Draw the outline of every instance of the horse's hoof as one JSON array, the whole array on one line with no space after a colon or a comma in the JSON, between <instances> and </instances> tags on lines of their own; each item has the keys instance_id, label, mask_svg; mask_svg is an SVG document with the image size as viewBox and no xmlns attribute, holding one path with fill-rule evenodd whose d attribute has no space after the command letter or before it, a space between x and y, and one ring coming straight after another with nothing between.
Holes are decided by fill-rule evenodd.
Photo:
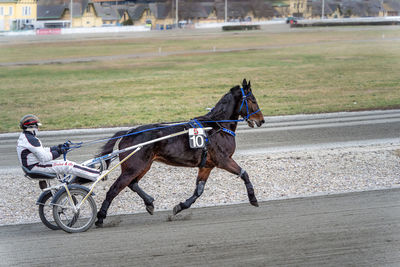
<instances>
[{"instance_id":1,"label":"horse's hoof","mask_svg":"<svg viewBox=\"0 0 400 267\"><path fill-rule=\"evenodd\" d=\"M182 208L180 204L176 205L173 209L173 215L175 215L179 213L181 210L182 212Z\"/></svg>"},{"instance_id":2,"label":"horse's hoof","mask_svg":"<svg viewBox=\"0 0 400 267\"><path fill-rule=\"evenodd\" d=\"M95 222L96 227L102 228L103 226L103 222L99 220Z\"/></svg>"},{"instance_id":3,"label":"horse's hoof","mask_svg":"<svg viewBox=\"0 0 400 267\"><path fill-rule=\"evenodd\" d=\"M253 202L250 202L250 204L256 207L259 207L259 205L257 201Z\"/></svg>"},{"instance_id":4,"label":"horse's hoof","mask_svg":"<svg viewBox=\"0 0 400 267\"><path fill-rule=\"evenodd\" d=\"M150 205L146 205L146 209L149 214L152 215L154 214L154 205L152 204Z\"/></svg>"}]
</instances>

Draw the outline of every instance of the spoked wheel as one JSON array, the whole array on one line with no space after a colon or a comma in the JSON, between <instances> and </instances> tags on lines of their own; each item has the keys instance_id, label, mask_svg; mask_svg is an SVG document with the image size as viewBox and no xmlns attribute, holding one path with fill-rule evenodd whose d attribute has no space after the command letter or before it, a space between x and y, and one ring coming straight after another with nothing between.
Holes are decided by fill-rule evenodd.
<instances>
[{"instance_id":1,"label":"spoked wheel","mask_svg":"<svg viewBox=\"0 0 400 267\"><path fill-rule=\"evenodd\" d=\"M74 205L80 204L87 194L87 191L78 188L74 188L69 190L74 203L72 204L69 197L67 192L62 193L55 201L53 208L53 216L58 226L65 231L71 233L83 232L87 230L92 226L94 222L96 217L97 209L94 199L90 196L82 203L78 211L74 209Z\"/></svg>"},{"instance_id":2,"label":"spoked wheel","mask_svg":"<svg viewBox=\"0 0 400 267\"><path fill-rule=\"evenodd\" d=\"M53 196L51 192L49 190L48 193L42 198L41 203L43 204L39 204L39 216L44 225L52 230L59 230L60 228L55 221L53 215L53 206L50 205Z\"/></svg>"}]
</instances>

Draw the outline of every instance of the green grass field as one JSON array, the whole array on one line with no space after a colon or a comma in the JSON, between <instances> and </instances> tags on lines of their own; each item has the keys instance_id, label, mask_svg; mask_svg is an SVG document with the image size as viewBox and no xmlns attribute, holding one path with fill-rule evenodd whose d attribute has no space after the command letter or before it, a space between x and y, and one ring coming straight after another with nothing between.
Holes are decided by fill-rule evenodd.
<instances>
[{"instance_id":1,"label":"green grass field","mask_svg":"<svg viewBox=\"0 0 400 267\"><path fill-rule=\"evenodd\" d=\"M400 28L378 28L369 29L351 28L344 30L324 30L316 31L300 30L284 33L248 32L228 34L163 38L159 37L97 41L77 41L0 45L0 62L15 62L35 60L157 52L160 46L163 51L187 51L185 55L163 56L83 63L55 64L0 67L0 107L3 120L0 126L0 132L18 131L18 120L26 113L35 113L41 118L44 130L74 128L124 126L154 122L188 120L193 117L206 113L205 108L213 106L223 94L246 78L252 82L253 91L265 116L274 115L359 110L366 109L400 108L400 45ZM193 51L214 48L255 48L247 51L216 53L212 52L199 54Z\"/></svg>"}]
</instances>

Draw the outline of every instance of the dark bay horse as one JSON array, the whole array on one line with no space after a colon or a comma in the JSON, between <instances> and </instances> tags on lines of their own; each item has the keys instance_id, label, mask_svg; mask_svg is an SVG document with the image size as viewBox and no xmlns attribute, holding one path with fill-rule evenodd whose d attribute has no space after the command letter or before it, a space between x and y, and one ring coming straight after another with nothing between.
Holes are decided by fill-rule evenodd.
<instances>
[{"instance_id":1,"label":"dark bay horse","mask_svg":"<svg viewBox=\"0 0 400 267\"><path fill-rule=\"evenodd\" d=\"M250 127L254 127L255 123L259 128L264 122L263 115L251 90L251 84L244 79L242 85L231 88L229 92L225 94L208 114L195 118L203 127L213 127L208 133L208 141L207 150L190 148L188 135L181 135L145 146L121 165L121 174L108 191L97 216L96 225L101 227L106 216L108 208L115 197L127 186L142 198L148 212L153 215L154 208L153 203L154 199L143 191L137 184L150 168L154 160L174 166L191 167L199 167L194 194L189 199L176 205L173 210L174 215L190 207L203 192L207 180L212 169L217 167L239 176L243 180L246 187L250 205L259 206L255 196L253 186L246 171L242 168L231 158L235 150L235 131L240 116L245 119ZM191 128L192 122L175 125L168 127L164 124L154 124L141 126L127 131L117 132L104 146L100 155L105 155L111 152L119 136L126 135L119 141L119 149L121 149ZM124 159L131 151L119 154L119 160ZM132 134L140 131L145 131L138 134ZM150 131L144 130L158 128Z\"/></svg>"}]
</instances>

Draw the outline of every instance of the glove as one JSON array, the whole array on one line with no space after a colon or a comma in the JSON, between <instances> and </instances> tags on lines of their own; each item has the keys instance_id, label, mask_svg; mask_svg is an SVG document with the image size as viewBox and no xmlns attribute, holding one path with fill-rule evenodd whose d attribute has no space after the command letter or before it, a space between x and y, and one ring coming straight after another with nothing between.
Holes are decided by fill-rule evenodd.
<instances>
[{"instance_id":1,"label":"glove","mask_svg":"<svg viewBox=\"0 0 400 267\"><path fill-rule=\"evenodd\" d=\"M59 144L57 147L57 151L59 154L63 154L67 153L67 152L70 148L68 143L67 142L63 144Z\"/></svg>"}]
</instances>

